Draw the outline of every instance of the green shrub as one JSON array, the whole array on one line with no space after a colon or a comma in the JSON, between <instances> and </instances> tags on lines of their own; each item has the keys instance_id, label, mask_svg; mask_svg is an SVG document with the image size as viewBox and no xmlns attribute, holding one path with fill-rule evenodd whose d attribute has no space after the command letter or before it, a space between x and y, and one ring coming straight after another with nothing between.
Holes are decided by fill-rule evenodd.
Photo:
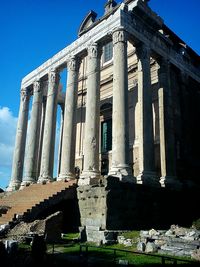
<instances>
[{"instance_id":1,"label":"green shrub","mask_svg":"<svg viewBox=\"0 0 200 267\"><path fill-rule=\"evenodd\" d=\"M194 226L192 227L194 227L198 230L200 230L200 218L196 220L195 220L192 225Z\"/></svg>"}]
</instances>

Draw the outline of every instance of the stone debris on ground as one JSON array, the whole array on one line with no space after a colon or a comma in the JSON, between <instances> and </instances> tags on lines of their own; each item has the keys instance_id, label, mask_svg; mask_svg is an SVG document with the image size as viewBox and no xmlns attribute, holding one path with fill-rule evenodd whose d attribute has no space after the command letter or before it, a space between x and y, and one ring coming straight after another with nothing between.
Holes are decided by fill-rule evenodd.
<instances>
[{"instance_id":1,"label":"stone debris on ground","mask_svg":"<svg viewBox=\"0 0 200 267\"><path fill-rule=\"evenodd\" d=\"M126 247L136 246L137 245L139 240L138 241L138 237L132 238L125 238L123 235L123 233L119 233L121 234L118 234L117 239L118 244L124 245Z\"/></svg>"},{"instance_id":2,"label":"stone debris on ground","mask_svg":"<svg viewBox=\"0 0 200 267\"><path fill-rule=\"evenodd\" d=\"M180 227L177 225L172 225L169 230L158 230L152 229L148 231L140 231L140 239L137 245L137 250L141 252L152 253L166 254L174 256L186 256L196 260L200 260L200 231L193 228L188 228Z\"/></svg>"},{"instance_id":3,"label":"stone debris on ground","mask_svg":"<svg viewBox=\"0 0 200 267\"><path fill-rule=\"evenodd\" d=\"M4 238L5 240L14 239L21 242L26 241L26 240L28 236L32 236L35 234L45 236L46 243L47 242L53 242L60 241L61 237L63 216L62 212L59 211L55 213L45 218L46 219L37 220L27 223L22 221L17 224L14 228L10 229Z\"/></svg>"}]
</instances>

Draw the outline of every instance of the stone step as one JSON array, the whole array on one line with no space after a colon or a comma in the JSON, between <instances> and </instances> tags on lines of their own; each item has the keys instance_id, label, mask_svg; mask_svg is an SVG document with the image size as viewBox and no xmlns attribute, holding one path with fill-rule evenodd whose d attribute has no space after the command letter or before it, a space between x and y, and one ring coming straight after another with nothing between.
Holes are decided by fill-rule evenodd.
<instances>
[{"instance_id":1,"label":"stone step","mask_svg":"<svg viewBox=\"0 0 200 267\"><path fill-rule=\"evenodd\" d=\"M10 207L11 207L7 212L7 213L2 215L0 218L0 225L2 224L6 224L12 221L14 218L16 214L23 215L28 212L34 209L36 209L42 205L46 202L49 201L58 195L61 194L67 190L69 190L75 187L77 183L77 181L76 180L72 180L68 182L56 182L48 183L44 185L38 184L34 184L27 187L22 190L17 191L10 194L1 199L0 200L0 205L6 205Z\"/></svg>"}]
</instances>

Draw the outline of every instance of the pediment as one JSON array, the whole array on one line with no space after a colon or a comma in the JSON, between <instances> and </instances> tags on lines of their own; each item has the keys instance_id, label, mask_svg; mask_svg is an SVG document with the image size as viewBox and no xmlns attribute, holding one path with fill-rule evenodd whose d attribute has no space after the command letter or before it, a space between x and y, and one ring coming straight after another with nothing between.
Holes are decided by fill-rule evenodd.
<instances>
[{"instance_id":1,"label":"pediment","mask_svg":"<svg viewBox=\"0 0 200 267\"><path fill-rule=\"evenodd\" d=\"M91 10L84 19L79 29L78 36L81 36L87 28L88 29L95 21L97 16L97 12L96 14L93 10Z\"/></svg>"}]
</instances>

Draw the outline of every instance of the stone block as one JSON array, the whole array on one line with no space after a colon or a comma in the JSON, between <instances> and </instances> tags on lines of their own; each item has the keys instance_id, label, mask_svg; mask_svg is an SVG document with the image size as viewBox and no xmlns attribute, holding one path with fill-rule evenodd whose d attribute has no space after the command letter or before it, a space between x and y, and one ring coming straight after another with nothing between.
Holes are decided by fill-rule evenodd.
<instances>
[{"instance_id":1,"label":"stone block","mask_svg":"<svg viewBox=\"0 0 200 267\"><path fill-rule=\"evenodd\" d=\"M157 247L159 248L167 243L166 242L166 241L162 239L158 240L158 239L154 241L156 242L154 242Z\"/></svg>"},{"instance_id":2,"label":"stone block","mask_svg":"<svg viewBox=\"0 0 200 267\"><path fill-rule=\"evenodd\" d=\"M120 259L119 258L118 264L121 266L125 266L129 265L129 261L128 260Z\"/></svg>"},{"instance_id":3,"label":"stone block","mask_svg":"<svg viewBox=\"0 0 200 267\"><path fill-rule=\"evenodd\" d=\"M154 229L151 229L148 233L150 237L154 236L158 236L161 234L159 232Z\"/></svg>"},{"instance_id":4,"label":"stone block","mask_svg":"<svg viewBox=\"0 0 200 267\"><path fill-rule=\"evenodd\" d=\"M118 235L117 240L119 244L124 244L125 237L123 236L119 236Z\"/></svg>"},{"instance_id":5,"label":"stone block","mask_svg":"<svg viewBox=\"0 0 200 267\"><path fill-rule=\"evenodd\" d=\"M87 225L86 226L86 230L89 231L99 231L100 229L100 227L99 226Z\"/></svg>"},{"instance_id":6,"label":"stone block","mask_svg":"<svg viewBox=\"0 0 200 267\"><path fill-rule=\"evenodd\" d=\"M102 223L102 218L95 218L97 219L91 218L86 218L85 223L87 227L93 227L100 228L100 227Z\"/></svg>"},{"instance_id":7,"label":"stone block","mask_svg":"<svg viewBox=\"0 0 200 267\"><path fill-rule=\"evenodd\" d=\"M174 236L173 231L171 230L167 230L169 231L166 231L165 235L168 236Z\"/></svg>"},{"instance_id":8,"label":"stone block","mask_svg":"<svg viewBox=\"0 0 200 267\"><path fill-rule=\"evenodd\" d=\"M137 251L142 252L144 252L146 247L145 243L141 242L138 242L137 247Z\"/></svg>"},{"instance_id":9,"label":"stone block","mask_svg":"<svg viewBox=\"0 0 200 267\"><path fill-rule=\"evenodd\" d=\"M140 236L143 237L149 236L149 231L145 231L141 230L140 232Z\"/></svg>"},{"instance_id":10,"label":"stone block","mask_svg":"<svg viewBox=\"0 0 200 267\"><path fill-rule=\"evenodd\" d=\"M158 248L157 250L157 247L154 242L147 242L145 250L146 253L157 252Z\"/></svg>"},{"instance_id":11,"label":"stone block","mask_svg":"<svg viewBox=\"0 0 200 267\"><path fill-rule=\"evenodd\" d=\"M124 242L124 246L128 247L132 246L132 240L130 239L125 239Z\"/></svg>"},{"instance_id":12,"label":"stone block","mask_svg":"<svg viewBox=\"0 0 200 267\"><path fill-rule=\"evenodd\" d=\"M200 262L200 248L192 252L191 257L191 258Z\"/></svg>"}]
</instances>

